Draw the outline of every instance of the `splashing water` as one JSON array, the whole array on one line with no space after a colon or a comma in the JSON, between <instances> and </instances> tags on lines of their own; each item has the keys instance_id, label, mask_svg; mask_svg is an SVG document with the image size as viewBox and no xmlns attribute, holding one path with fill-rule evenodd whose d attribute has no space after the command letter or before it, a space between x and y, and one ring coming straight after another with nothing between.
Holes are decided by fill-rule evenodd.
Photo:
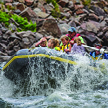
<instances>
[{"instance_id":1,"label":"splashing water","mask_svg":"<svg viewBox=\"0 0 108 108\"><path fill-rule=\"evenodd\" d=\"M1 85L0 92L0 97L5 101L12 104L10 106L14 107L15 108L19 107L20 108L45 108L49 107L54 108L52 107L59 108L66 108L64 107L71 108L73 107L78 108L85 108L97 107L98 105L98 108L104 107L108 107L108 93L107 88L104 88L102 84L107 81L108 77L108 61L106 60L102 60L95 62L89 59L88 57L84 56L74 55L74 61L77 62L77 65L71 65L67 63L61 62L56 61L51 59L41 58L41 57L33 59L29 59L29 67L26 69L30 71L27 73L27 77L25 80L24 87L22 87L19 83L19 86L16 85L4 76L3 71L1 71L0 76L0 87ZM103 88L106 90L101 90L101 84ZM105 86L107 86L107 82Z\"/></svg>"},{"instance_id":2,"label":"splashing water","mask_svg":"<svg viewBox=\"0 0 108 108\"><path fill-rule=\"evenodd\" d=\"M97 86L102 84L107 78L107 61L105 60L95 62L91 60L86 56L84 56L74 55L73 57L75 62L77 62L77 65L70 64L68 63L62 62L55 60L43 57L37 57L33 59L29 58L29 65L26 70L24 70L27 75L26 76L26 77L22 83L23 84L19 83L19 84L15 91L15 95L19 96L28 96L43 95L47 96L54 92L56 90L60 90L68 92L75 92L88 91L92 90ZM49 53L51 53L50 50Z\"/></svg>"}]
</instances>

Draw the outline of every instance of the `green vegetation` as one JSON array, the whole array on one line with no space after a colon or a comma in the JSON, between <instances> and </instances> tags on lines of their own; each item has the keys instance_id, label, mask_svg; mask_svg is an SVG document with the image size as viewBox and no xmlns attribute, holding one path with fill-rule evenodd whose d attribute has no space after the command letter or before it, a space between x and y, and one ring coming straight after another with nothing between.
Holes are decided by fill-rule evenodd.
<instances>
[{"instance_id":1,"label":"green vegetation","mask_svg":"<svg viewBox=\"0 0 108 108\"><path fill-rule=\"evenodd\" d=\"M66 19L66 16L65 16L61 19L64 20Z\"/></svg>"},{"instance_id":2,"label":"green vegetation","mask_svg":"<svg viewBox=\"0 0 108 108\"><path fill-rule=\"evenodd\" d=\"M6 12L2 12L0 9L0 22L2 22L7 26L9 26L9 21L10 17Z\"/></svg>"},{"instance_id":3,"label":"green vegetation","mask_svg":"<svg viewBox=\"0 0 108 108\"><path fill-rule=\"evenodd\" d=\"M28 22L27 18L24 18L15 14L11 16L13 17L12 18L21 26L19 27L23 30L22 31L32 30L30 31L36 32L36 23L32 24L34 23L32 21ZM19 29L18 30L19 32Z\"/></svg>"},{"instance_id":4,"label":"green vegetation","mask_svg":"<svg viewBox=\"0 0 108 108\"><path fill-rule=\"evenodd\" d=\"M36 23L32 24L34 23L32 21L28 22L27 18L24 18L15 14L14 15L10 15L5 12L4 13L1 9L0 12L0 22L3 22L7 28L9 26L9 22L10 18L12 18L20 25L18 26L22 29L17 28L17 30L18 32L23 31L31 30L32 32L36 32Z\"/></svg>"},{"instance_id":5,"label":"green vegetation","mask_svg":"<svg viewBox=\"0 0 108 108\"><path fill-rule=\"evenodd\" d=\"M81 0L84 6L90 6L91 2L91 0Z\"/></svg>"},{"instance_id":6,"label":"green vegetation","mask_svg":"<svg viewBox=\"0 0 108 108\"><path fill-rule=\"evenodd\" d=\"M60 15L60 11L59 6L57 2L57 0L46 0L47 3L52 3L54 7L55 8L51 11L52 15L52 16L57 17L61 16Z\"/></svg>"},{"instance_id":7,"label":"green vegetation","mask_svg":"<svg viewBox=\"0 0 108 108\"><path fill-rule=\"evenodd\" d=\"M7 8L10 12L10 10L14 10L15 8L15 7L7 5Z\"/></svg>"},{"instance_id":8,"label":"green vegetation","mask_svg":"<svg viewBox=\"0 0 108 108\"><path fill-rule=\"evenodd\" d=\"M4 2L0 1L0 4L4 4Z\"/></svg>"}]
</instances>

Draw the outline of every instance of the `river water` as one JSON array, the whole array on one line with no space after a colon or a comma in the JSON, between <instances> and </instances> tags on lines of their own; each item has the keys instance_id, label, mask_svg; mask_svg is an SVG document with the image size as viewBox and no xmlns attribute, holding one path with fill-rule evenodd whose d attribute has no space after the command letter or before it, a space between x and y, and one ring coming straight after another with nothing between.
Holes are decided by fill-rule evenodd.
<instances>
[{"instance_id":1,"label":"river water","mask_svg":"<svg viewBox=\"0 0 108 108\"><path fill-rule=\"evenodd\" d=\"M29 96L26 92L25 96L23 92L22 91L22 90L14 94L15 89L18 88L14 83L8 79L4 76L4 73L1 69L0 76L0 108L108 108L108 61L106 60L101 60L96 62L98 63L95 63L95 67L98 69L93 69L92 65L91 67L90 64L90 60L87 58L89 57L80 57L77 61L78 65L73 68L76 68L68 73L70 74L67 74L67 78L65 80L61 80L61 75L58 81L60 85L60 88L56 88L52 90L52 92L42 90L42 95L40 92L37 96L35 93L33 93L32 89L35 88L36 85L38 80L34 78L34 73L30 78L32 83L31 84L29 91ZM2 63L0 63L1 68L2 67L4 66L4 62ZM31 68L32 73L33 73L34 67ZM56 69L55 72L57 75ZM45 83L45 79L44 82L42 83ZM19 89L23 89L21 88L19 88ZM47 94L44 93L47 92Z\"/></svg>"}]
</instances>

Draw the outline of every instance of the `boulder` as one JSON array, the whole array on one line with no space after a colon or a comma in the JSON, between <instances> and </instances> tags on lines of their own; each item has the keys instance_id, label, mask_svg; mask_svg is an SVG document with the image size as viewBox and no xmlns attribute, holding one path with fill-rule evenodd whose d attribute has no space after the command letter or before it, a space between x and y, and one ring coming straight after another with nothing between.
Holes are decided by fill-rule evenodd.
<instances>
[{"instance_id":1,"label":"boulder","mask_svg":"<svg viewBox=\"0 0 108 108\"><path fill-rule=\"evenodd\" d=\"M19 15L23 16L21 17L26 17L28 20L29 21L38 17L37 16L36 13L30 8L28 7L24 9Z\"/></svg>"},{"instance_id":2,"label":"boulder","mask_svg":"<svg viewBox=\"0 0 108 108\"><path fill-rule=\"evenodd\" d=\"M43 34L44 36L46 34L51 35L55 37L59 37L58 38L62 35L61 34L60 28L59 28L57 23L55 19L46 19L43 23L43 24L39 31L38 32Z\"/></svg>"}]
</instances>

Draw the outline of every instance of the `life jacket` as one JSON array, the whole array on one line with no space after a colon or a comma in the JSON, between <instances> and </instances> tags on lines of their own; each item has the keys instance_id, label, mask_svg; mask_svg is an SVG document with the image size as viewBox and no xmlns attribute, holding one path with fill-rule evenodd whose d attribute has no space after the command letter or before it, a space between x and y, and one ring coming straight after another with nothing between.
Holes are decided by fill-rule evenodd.
<instances>
[{"instance_id":1,"label":"life jacket","mask_svg":"<svg viewBox=\"0 0 108 108\"><path fill-rule=\"evenodd\" d=\"M70 41L74 41L75 38L78 37L81 39L81 43L84 43L84 41L80 34L79 33L75 33L77 34L71 39L70 38L67 33L66 36L68 36L68 37ZM73 44L72 43L72 45L73 45Z\"/></svg>"},{"instance_id":2,"label":"life jacket","mask_svg":"<svg viewBox=\"0 0 108 108\"><path fill-rule=\"evenodd\" d=\"M60 47L55 47L54 49L58 51L60 51Z\"/></svg>"},{"instance_id":3,"label":"life jacket","mask_svg":"<svg viewBox=\"0 0 108 108\"><path fill-rule=\"evenodd\" d=\"M104 59L108 59L108 54L104 53Z\"/></svg>"},{"instance_id":4,"label":"life jacket","mask_svg":"<svg viewBox=\"0 0 108 108\"><path fill-rule=\"evenodd\" d=\"M63 44L61 47L61 49L64 53L64 49L69 49L69 45L71 44L67 44L67 45L64 46Z\"/></svg>"},{"instance_id":5,"label":"life jacket","mask_svg":"<svg viewBox=\"0 0 108 108\"><path fill-rule=\"evenodd\" d=\"M70 41L75 39L77 37L81 36L78 32L71 40L68 34L65 35L68 36Z\"/></svg>"},{"instance_id":6,"label":"life jacket","mask_svg":"<svg viewBox=\"0 0 108 108\"><path fill-rule=\"evenodd\" d=\"M102 54L100 54L96 56L96 54L93 50L91 53L90 51L90 54L93 60L103 59L102 58Z\"/></svg>"}]
</instances>

